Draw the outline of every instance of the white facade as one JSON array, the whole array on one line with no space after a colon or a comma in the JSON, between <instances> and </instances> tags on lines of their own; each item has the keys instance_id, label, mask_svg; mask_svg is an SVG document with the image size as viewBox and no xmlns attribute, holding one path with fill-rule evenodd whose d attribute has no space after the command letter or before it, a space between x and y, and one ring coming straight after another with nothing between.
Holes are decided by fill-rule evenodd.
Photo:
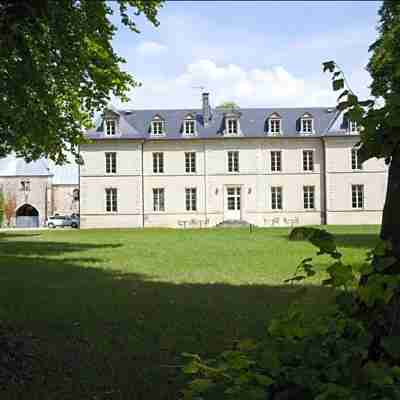
<instances>
[{"instance_id":1,"label":"white facade","mask_svg":"<svg viewBox=\"0 0 400 400\"><path fill-rule=\"evenodd\" d=\"M262 138L226 137L203 139L127 139L115 138L104 140L100 139L80 147L84 163L80 168L81 228L106 227L191 227L214 226L226 220L241 220L260 226L283 226L313 224L380 224L386 188L387 169L382 160L369 160L362 166L362 170L352 170L352 149L359 139L358 135L316 137L311 135L298 137L266 137ZM271 166L271 151L281 151L281 171L272 171ZM116 172L107 172L105 153L116 152ZM153 153L163 153L163 172L153 172ZM186 160L184 154L188 152L195 152L195 172L186 172ZM229 172L228 152L238 152L238 171ZM304 171L304 151L312 152L313 167L311 171ZM106 189L116 189L116 210L106 208L111 206L111 197L107 200ZM272 199L271 187L280 187L281 199ZM153 199L160 194L158 189L164 189L164 208L160 207L161 198ZM186 189L195 189L194 198L187 199ZM187 203L195 205L196 210L187 210ZM313 199L305 198L305 189ZM281 205L281 209L273 209L273 205ZM354 201L352 190L357 192ZM353 207L355 199L357 207Z\"/></svg>"}]
</instances>

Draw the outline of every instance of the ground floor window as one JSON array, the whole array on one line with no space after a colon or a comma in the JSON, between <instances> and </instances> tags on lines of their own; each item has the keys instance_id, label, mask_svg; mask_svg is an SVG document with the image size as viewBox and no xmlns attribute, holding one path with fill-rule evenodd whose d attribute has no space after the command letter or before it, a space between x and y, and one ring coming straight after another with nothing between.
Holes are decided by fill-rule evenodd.
<instances>
[{"instance_id":1,"label":"ground floor window","mask_svg":"<svg viewBox=\"0 0 400 400\"><path fill-rule=\"evenodd\" d=\"M304 186L303 189L303 193L304 209L314 209L315 207L315 187L313 186Z\"/></svg>"},{"instance_id":2,"label":"ground floor window","mask_svg":"<svg viewBox=\"0 0 400 400\"><path fill-rule=\"evenodd\" d=\"M186 210L189 211L196 211L197 209L197 189L195 188L186 188L185 190L185 194Z\"/></svg>"},{"instance_id":3,"label":"ground floor window","mask_svg":"<svg viewBox=\"0 0 400 400\"><path fill-rule=\"evenodd\" d=\"M106 194L106 211L109 212L117 212L117 189L115 188L108 188L105 190Z\"/></svg>"},{"instance_id":4,"label":"ground floor window","mask_svg":"<svg viewBox=\"0 0 400 400\"><path fill-rule=\"evenodd\" d=\"M153 188L153 210L156 211L165 211L165 192L164 188Z\"/></svg>"},{"instance_id":5,"label":"ground floor window","mask_svg":"<svg viewBox=\"0 0 400 400\"><path fill-rule=\"evenodd\" d=\"M352 208L355 208L360 209L364 208L364 185L352 185Z\"/></svg>"},{"instance_id":6,"label":"ground floor window","mask_svg":"<svg viewBox=\"0 0 400 400\"><path fill-rule=\"evenodd\" d=\"M277 209L282 210L282 187L271 187L271 207L274 211L275 210Z\"/></svg>"}]
</instances>

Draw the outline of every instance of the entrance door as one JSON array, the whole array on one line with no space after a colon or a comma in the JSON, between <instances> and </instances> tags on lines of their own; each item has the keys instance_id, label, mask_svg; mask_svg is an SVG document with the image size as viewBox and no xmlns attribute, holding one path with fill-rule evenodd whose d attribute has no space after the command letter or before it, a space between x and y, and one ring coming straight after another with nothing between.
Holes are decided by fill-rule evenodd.
<instances>
[{"instance_id":1,"label":"entrance door","mask_svg":"<svg viewBox=\"0 0 400 400\"><path fill-rule=\"evenodd\" d=\"M224 220L241 220L241 186L227 186L226 189L226 198L225 207Z\"/></svg>"},{"instance_id":2,"label":"entrance door","mask_svg":"<svg viewBox=\"0 0 400 400\"><path fill-rule=\"evenodd\" d=\"M16 212L16 227L23 228L29 228L38 227L39 225L39 214L36 208L28 204L23 204Z\"/></svg>"}]
</instances>

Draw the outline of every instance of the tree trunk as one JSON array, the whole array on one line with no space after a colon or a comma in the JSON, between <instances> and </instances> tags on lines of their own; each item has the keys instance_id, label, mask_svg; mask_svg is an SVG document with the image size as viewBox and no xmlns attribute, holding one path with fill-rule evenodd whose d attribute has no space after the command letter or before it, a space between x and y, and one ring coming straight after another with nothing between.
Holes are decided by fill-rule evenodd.
<instances>
[{"instance_id":1,"label":"tree trunk","mask_svg":"<svg viewBox=\"0 0 400 400\"><path fill-rule=\"evenodd\" d=\"M391 241L393 246L393 252L396 257L400 259L400 150L398 146L397 149L391 161L389 169L388 181L386 198L383 213L381 231L380 235L382 239Z\"/></svg>"}]
</instances>

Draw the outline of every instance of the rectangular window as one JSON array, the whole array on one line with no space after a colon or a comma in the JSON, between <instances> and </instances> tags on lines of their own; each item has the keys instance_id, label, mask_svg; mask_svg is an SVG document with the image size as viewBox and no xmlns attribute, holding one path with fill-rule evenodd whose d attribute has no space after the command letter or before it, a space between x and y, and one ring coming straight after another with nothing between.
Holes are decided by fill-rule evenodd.
<instances>
[{"instance_id":1,"label":"rectangular window","mask_svg":"<svg viewBox=\"0 0 400 400\"><path fill-rule=\"evenodd\" d=\"M352 149L351 152L351 158L352 170L361 170L362 168L362 163L360 162L359 155L359 150L357 149Z\"/></svg>"},{"instance_id":2,"label":"rectangular window","mask_svg":"<svg viewBox=\"0 0 400 400\"><path fill-rule=\"evenodd\" d=\"M301 132L304 133L313 133L313 119L311 118L304 118L302 119L301 120Z\"/></svg>"},{"instance_id":3,"label":"rectangular window","mask_svg":"<svg viewBox=\"0 0 400 400\"><path fill-rule=\"evenodd\" d=\"M272 118L274 119L270 119L269 124L270 122L269 132L272 134L280 134L281 132L281 120L276 118Z\"/></svg>"},{"instance_id":4,"label":"rectangular window","mask_svg":"<svg viewBox=\"0 0 400 400\"><path fill-rule=\"evenodd\" d=\"M107 173L116 173L116 153L114 152L106 152L105 154L106 172Z\"/></svg>"},{"instance_id":5,"label":"rectangular window","mask_svg":"<svg viewBox=\"0 0 400 400\"><path fill-rule=\"evenodd\" d=\"M153 173L163 173L164 171L164 157L162 152L154 152L153 155Z\"/></svg>"},{"instance_id":6,"label":"rectangular window","mask_svg":"<svg viewBox=\"0 0 400 400\"><path fill-rule=\"evenodd\" d=\"M195 173L196 171L196 153L194 152L185 152L185 169L186 173Z\"/></svg>"},{"instance_id":7,"label":"rectangular window","mask_svg":"<svg viewBox=\"0 0 400 400\"><path fill-rule=\"evenodd\" d=\"M235 119L228 119L227 122L227 133L230 134L238 134L238 121Z\"/></svg>"},{"instance_id":8,"label":"rectangular window","mask_svg":"<svg viewBox=\"0 0 400 400\"><path fill-rule=\"evenodd\" d=\"M305 186L303 187L304 203L304 209L314 209L315 207L315 187L313 186Z\"/></svg>"},{"instance_id":9,"label":"rectangular window","mask_svg":"<svg viewBox=\"0 0 400 400\"><path fill-rule=\"evenodd\" d=\"M228 172L239 172L239 152L237 151L229 151L228 154Z\"/></svg>"},{"instance_id":10,"label":"rectangular window","mask_svg":"<svg viewBox=\"0 0 400 400\"><path fill-rule=\"evenodd\" d=\"M352 185L352 208L355 208L360 209L364 208L364 185Z\"/></svg>"},{"instance_id":11,"label":"rectangular window","mask_svg":"<svg viewBox=\"0 0 400 400\"><path fill-rule=\"evenodd\" d=\"M195 121L193 120L186 120L184 124L184 131L185 135L191 136L195 135Z\"/></svg>"},{"instance_id":12,"label":"rectangular window","mask_svg":"<svg viewBox=\"0 0 400 400\"><path fill-rule=\"evenodd\" d=\"M276 186L278 187L271 187L271 208L274 210L278 210L276 209L282 210L282 187Z\"/></svg>"},{"instance_id":13,"label":"rectangular window","mask_svg":"<svg viewBox=\"0 0 400 400\"><path fill-rule=\"evenodd\" d=\"M152 135L157 136L162 136L164 135L163 122L164 121L153 121L152 124L152 131L151 129Z\"/></svg>"},{"instance_id":14,"label":"rectangular window","mask_svg":"<svg viewBox=\"0 0 400 400\"><path fill-rule=\"evenodd\" d=\"M156 211L165 211L165 192L164 188L153 188L153 210Z\"/></svg>"},{"instance_id":15,"label":"rectangular window","mask_svg":"<svg viewBox=\"0 0 400 400\"><path fill-rule=\"evenodd\" d=\"M30 181L28 180L24 180L20 182L21 184L21 190L25 192L29 192L30 190Z\"/></svg>"},{"instance_id":16,"label":"rectangular window","mask_svg":"<svg viewBox=\"0 0 400 400\"><path fill-rule=\"evenodd\" d=\"M358 128L357 123L356 121L351 121L350 119L349 124L349 129L350 133L356 133L358 132Z\"/></svg>"},{"instance_id":17,"label":"rectangular window","mask_svg":"<svg viewBox=\"0 0 400 400\"><path fill-rule=\"evenodd\" d=\"M185 194L186 210L189 211L196 211L197 209L197 189L195 188L186 188L185 190Z\"/></svg>"},{"instance_id":18,"label":"rectangular window","mask_svg":"<svg viewBox=\"0 0 400 400\"><path fill-rule=\"evenodd\" d=\"M281 151L271 151L270 156L271 154L271 171L277 172L282 170L281 159Z\"/></svg>"},{"instance_id":19,"label":"rectangular window","mask_svg":"<svg viewBox=\"0 0 400 400\"><path fill-rule=\"evenodd\" d=\"M105 188L106 196L106 211L109 212L117 212L117 189L115 188L107 188L106 190Z\"/></svg>"},{"instance_id":20,"label":"rectangular window","mask_svg":"<svg viewBox=\"0 0 400 400\"><path fill-rule=\"evenodd\" d=\"M314 169L313 151L311 150L306 150L304 151L303 152L303 171L313 171Z\"/></svg>"},{"instance_id":21,"label":"rectangular window","mask_svg":"<svg viewBox=\"0 0 400 400\"><path fill-rule=\"evenodd\" d=\"M111 136L116 134L116 121L114 120L106 120L106 135Z\"/></svg>"}]
</instances>

